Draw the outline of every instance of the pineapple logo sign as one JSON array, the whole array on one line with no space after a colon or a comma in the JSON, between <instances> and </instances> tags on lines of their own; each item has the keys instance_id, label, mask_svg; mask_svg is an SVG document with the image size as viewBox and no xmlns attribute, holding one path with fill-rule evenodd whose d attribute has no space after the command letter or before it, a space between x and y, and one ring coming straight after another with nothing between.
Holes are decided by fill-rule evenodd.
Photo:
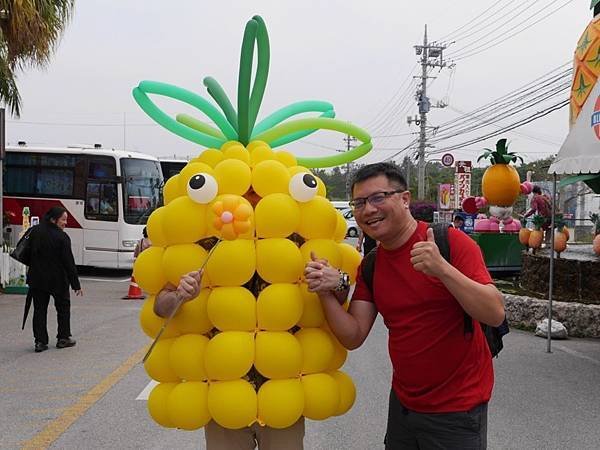
<instances>
[{"instance_id":1,"label":"pineapple logo sign","mask_svg":"<svg viewBox=\"0 0 600 450\"><path fill-rule=\"evenodd\" d=\"M600 139L600 96L598 96L595 103L594 110L591 117L591 125L597 138Z\"/></svg>"}]
</instances>

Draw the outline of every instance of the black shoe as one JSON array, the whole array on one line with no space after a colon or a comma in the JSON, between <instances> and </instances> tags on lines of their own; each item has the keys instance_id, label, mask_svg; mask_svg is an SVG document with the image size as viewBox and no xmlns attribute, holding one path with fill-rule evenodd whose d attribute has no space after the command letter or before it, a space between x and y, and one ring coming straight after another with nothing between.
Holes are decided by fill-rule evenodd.
<instances>
[{"instance_id":1,"label":"black shoe","mask_svg":"<svg viewBox=\"0 0 600 450\"><path fill-rule=\"evenodd\" d=\"M72 347L76 345L76 341L73 339L69 337L70 338L64 338L58 339L56 346L56 348L61 348Z\"/></svg>"},{"instance_id":2,"label":"black shoe","mask_svg":"<svg viewBox=\"0 0 600 450\"><path fill-rule=\"evenodd\" d=\"M37 352L35 353L42 352L48 349L48 345L40 342L36 342L35 345L35 350L33 351Z\"/></svg>"}]
</instances>

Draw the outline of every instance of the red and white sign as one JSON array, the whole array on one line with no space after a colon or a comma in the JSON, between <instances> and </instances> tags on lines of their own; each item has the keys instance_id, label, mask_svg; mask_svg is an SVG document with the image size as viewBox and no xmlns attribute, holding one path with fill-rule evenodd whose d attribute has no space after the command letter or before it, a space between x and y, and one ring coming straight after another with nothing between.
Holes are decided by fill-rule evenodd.
<instances>
[{"instance_id":1,"label":"red and white sign","mask_svg":"<svg viewBox=\"0 0 600 450\"><path fill-rule=\"evenodd\" d=\"M454 162L454 158L452 154L448 153L446 154L444 154L441 159L442 165L447 166L445 167L450 167L452 166Z\"/></svg>"},{"instance_id":2,"label":"red and white sign","mask_svg":"<svg viewBox=\"0 0 600 450\"><path fill-rule=\"evenodd\" d=\"M455 198L456 202L455 204L457 209L460 208L464 199L471 196L471 170L472 166L471 161L456 161L455 182Z\"/></svg>"}]
</instances>

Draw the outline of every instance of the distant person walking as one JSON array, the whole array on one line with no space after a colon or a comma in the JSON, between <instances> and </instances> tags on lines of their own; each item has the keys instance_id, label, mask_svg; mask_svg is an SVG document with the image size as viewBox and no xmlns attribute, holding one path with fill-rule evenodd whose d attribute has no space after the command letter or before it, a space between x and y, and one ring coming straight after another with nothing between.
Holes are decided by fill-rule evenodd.
<instances>
[{"instance_id":1,"label":"distant person walking","mask_svg":"<svg viewBox=\"0 0 600 450\"><path fill-rule=\"evenodd\" d=\"M58 327L56 348L73 347L77 342L71 338L70 321L70 305L69 284L77 295L83 295L78 277L71 246L70 238L64 231L68 216L66 208L55 206L48 210L41 223L33 228L31 232L31 262L27 275L27 281L33 301L34 308L33 319L33 330L35 342L35 352L41 352L48 349L47 310L51 296L53 297L57 315Z\"/></svg>"},{"instance_id":2,"label":"distant person walking","mask_svg":"<svg viewBox=\"0 0 600 450\"><path fill-rule=\"evenodd\" d=\"M552 205L550 197L542 193L540 186L535 185L532 190L533 196L531 200L530 209L523 215L524 219L534 214L543 217L545 221L541 228L544 232L546 242L550 242L550 234L548 231L551 224L551 217Z\"/></svg>"},{"instance_id":3,"label":"distant person walking","mask_svg":"<svg viewBox=\"0 0 600 450\"><path fill-rule=\"evenodd\" d=\"M147 227L144 227L143 232L142 230L143 238L138 241L135 247L134 252L134 258L137 258L141 252L150 247L152 244L149 238L148 237L147 231Z\"/></svg>"}]
</instances>

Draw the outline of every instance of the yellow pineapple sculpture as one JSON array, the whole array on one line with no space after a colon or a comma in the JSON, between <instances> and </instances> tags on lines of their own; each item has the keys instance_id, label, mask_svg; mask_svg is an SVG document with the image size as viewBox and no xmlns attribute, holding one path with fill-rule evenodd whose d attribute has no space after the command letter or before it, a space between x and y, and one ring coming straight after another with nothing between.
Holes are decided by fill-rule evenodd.
<instances>
[{"instance_id":1,"label":"yellow pineapple sculpture","mask_svg":"<svg viewBox=\"0 0 600 450\"><path fill-rule=\"evenodd\" d=\"M151 339L157 335L164 321L153 313L154 297L167 283L177 285L181 276L206 264L198 297L183 304L167 327L144 365L148 375L159 383L151 393L147 405L152 418L161 425L193 431L213 420L225 428L240 429L255 422L275 428L288 428L302 416L318 421L346 413L354 404L355 388L351 378L340 370L348 354L328 328L318 295L309 292L303 278L304 267L313 252L332 266L350 274L353 283L361 255L344 241L347 223L327 199L323 182L310 172L310 168L336 165L360 157L371 149L370 138L362 129L334 119L333 107L325 102L301 102L285 107L255 125L268 71L268 39L263 20L257 16L247 23L242 50L237 112L214 79L208 78L203 81L223 114L201 97L170 85L143 81L134 91L134 98L152 118L180 136L207 147L164 185L164 206L152 212L147 225L152 247L140 254L134 266L134 276L142 288L151 294L143 306L140 317L141 328ZM364 143L348 154L319 158L300 158L275 148L305 136L321 128L352 134ZM175 120L162 113L146 94L168 95L198 108L213 120L218 129L187 115L178 115ZM255 40L257 45L258 62L254 88L249 88ZM285 121L293 115L313 111L322 113L318 118Z\"/></svg>"}]
</instances>

